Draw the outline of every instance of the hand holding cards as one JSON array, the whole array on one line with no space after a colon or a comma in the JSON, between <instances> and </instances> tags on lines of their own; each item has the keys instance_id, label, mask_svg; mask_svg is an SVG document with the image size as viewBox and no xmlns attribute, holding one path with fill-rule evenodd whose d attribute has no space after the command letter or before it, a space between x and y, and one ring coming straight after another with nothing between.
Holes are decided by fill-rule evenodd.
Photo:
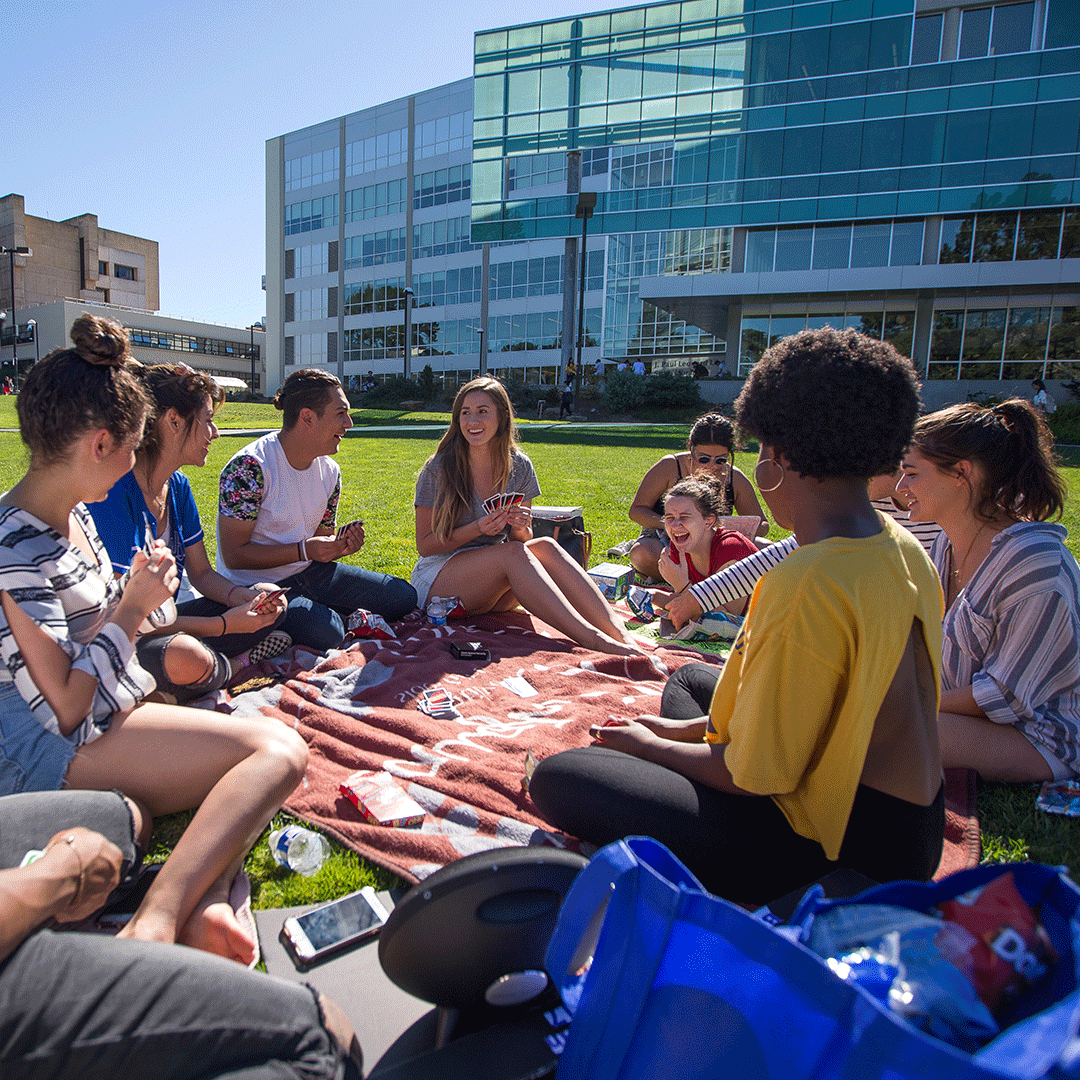
<instances>
[{"instance_id":1,"label":"hand holding cards","mask_svg":"<svg viewBox=\"0 0 1080 1080\"><path fill-rule=\"evenodd\" d=\"M482 504L485 514L490 514L496 511L510 507L519 505L527 498L524 494L516 492L499 493L489 497Z\"/></svg>"}]
</instances>

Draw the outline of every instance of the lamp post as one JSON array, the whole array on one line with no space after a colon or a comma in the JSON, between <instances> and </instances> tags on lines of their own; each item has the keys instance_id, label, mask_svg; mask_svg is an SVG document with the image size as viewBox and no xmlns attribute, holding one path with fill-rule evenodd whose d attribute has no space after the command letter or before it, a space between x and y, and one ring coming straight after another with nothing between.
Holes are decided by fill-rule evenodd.
<instances>
[{"instance_id":1,"label":"lamp post","mask_svg":"<svg viewBox=\"0 0 1080 1080\"><path fill-rule=\"evenodd\" d=\"M35 364L40 363L40 354L39 341L37 333L37 324L35 319L29 319L27 325L32 331L34 339L35 349Z\"/></svg>"},{"instance_id":2,"label":"lamp post","mask_svg":"<svg viewBox=\"0 0 1080 1080\"><path fill-rule=\"evenodd\" d=\"M414 290L407 286L404 290L404 355L403 372L406 379L410 379L411 373L411 303L414 296Z\"/></svg>"},{"instance_id":3,"label":"lamp post","mask_svg":"<svg viewBox=\"0 0 1080 1080\"><path fill-rule=\"evenodd\" d=\"M479 350L480 354L479 363L479 373L482 377L487 374L487 358L485 350L485 330L482 328L477 328L475 331L479 338Z\"/></svg>"},{"instance_id":4,"label":"lamp post","mask_svg":"<svg viewBox=\"0 0 1080 1080\"><path fill-rule=\"evenodd\" d=\"M597 192L579 192L574 216L582 220L581 260L579 290L577 365L578 378L580 378L585 335L584 318L584 305L586 262L587 223L592 214L597 200Z\"/></svg>"},{"instance_id":5,"label":"lamp post","mask_svg":"<svg viewBox=\"0 0 1080 1080\"><path fill-rule=\"evenodd\" d=\"M251 364L250 383L250 391L255 394L255 388L258 375L258 363L259 355L256 351L254 340L254 333L256 329L262 329L259 323L253 323L248 326L250 339L249 350L249 356Z\"/></svg>"},{"instance_id":6,"label":"lamp post","mask_svg":"<svg viewBox=\"0 0 1080 1080\"><path fill-rule=\"evenodd\" d=\"M11 293L11 318L13 330L13 361L15 366L16 380L18 376L18 368L17 349L18 339L17 310L15 294L14 273L15 264L14 260L16 254L32 258L32 249L22 246L8 248L0 246L0 255L7 254L9 258Z\"/></svg>"}]
</instances>

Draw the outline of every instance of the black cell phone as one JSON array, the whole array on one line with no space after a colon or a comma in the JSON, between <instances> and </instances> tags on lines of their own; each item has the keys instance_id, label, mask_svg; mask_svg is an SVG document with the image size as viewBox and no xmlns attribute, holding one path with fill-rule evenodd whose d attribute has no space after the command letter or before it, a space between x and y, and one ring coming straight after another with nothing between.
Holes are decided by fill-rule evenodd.
<instances>
[{"instance_id":1,"label":"black cell phone","mask_svg":"<svg viewBox=\"0 0 1080 1080\"><path fill-rule=\"evenodd\" d=\"M490 654L488 649L482 646L480 642L460 642L450 641L449 646L453 655L459 659L480 660L490 660Z\"/></svg>"},{"instance_id":2,"label":"black cell phone","mask_svg":"<svg viewBox=\"0 0 1080 1080\"><path fill-rule=\"evenodd\" d=\"M388 917L388 913L369 885L358 891L317 907L303 915L287 918L282 928L281 937L299 967L307 967L378 932Z\"/></svg>"}]
</instances>

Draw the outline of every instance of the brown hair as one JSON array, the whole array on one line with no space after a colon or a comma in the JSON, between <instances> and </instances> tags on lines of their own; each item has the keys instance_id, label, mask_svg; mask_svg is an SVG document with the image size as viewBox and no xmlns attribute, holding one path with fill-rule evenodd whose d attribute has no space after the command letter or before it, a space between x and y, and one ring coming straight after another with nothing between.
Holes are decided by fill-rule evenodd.
<instances>
[{"instance_id":1,"label":"brown hair","mask_svg":"<svg viewBox=\"0 0 1080 1080\"><path fill-rule=\"evenodd\" d=\"M470 393L479 391L487 394L495 404L499 420L497 432L489 447L497 491L504 490L511 472L511 454L517 447L513 408L503 384L496 379L482 376L463 385L455 396L450 425L429 461L437 471L436 495L432 521L433 533L440 542L445 542L470 504L474 492L469 461L469 446L461 431L460 416L465 397Z\"/></svg>"},{"instance_id":2,"label":"brown hair","mask_svg":"<svg viewBox=\"0 0 1080 1080\"><path fill-rule=\"evenodd\" d=\"M734 447L735 433L733 422L719 413L708 413L696 419L693 424L689 433L687 445L690 450L699 445L713 445L726 446L730 452Z\"/></svg>"},{"instance_id":3,"label":"brown hair","mask_svg":"<svg viewBox=\"0 0 1080 1080\"><path fill-rule=\"evenodd\" d=\"M710 475L698 476L679 481L668 490L663 497L665 511L668 500L674 497L689 498L694 501L703 517L713 516L718 518L730 512L726 505L725 484L721 479Z\"/></svg>"},{"instance_id":4,"label":"brown hair","mask_svg":"<svg viewBox=\"0 0 1080 1080\"><path fill-rule=\"evenodd\" d=\"M75 348L54 351L31 368L17 401L20 433L35 465L50 465L63 460L74 443L89 431L104 428L118 446L142 431L151 403L133 370L127 331L115 321L83 313L70 329Z\"/></svg>"},{"instance_id":5,"label":"brown hair","mask_svg":"<svg viewBox=\"0 0 1080 1080\"><path fill-rule=\"evenodd\" d=\"M341 388L340 380L334 375L319 368L305 368L296 371L289 375L276 394L274 400L275 407L283 413L283 430L289 430L297 423L302 408L309 408L321 417L331 397L334 387Z\"/></svg>"},{"instance_id":6,"label":"brown hair","mask_svg":"<svg viewBox=\"0 0 1080 1080\"><path fill-rule=\"evenodd\" d=\"M1002 514L1013 520L1043 521L1062 514L1066 489L1054 462L1052 437L1046 422L1026 400L1014 398L992 407L974 403L959 404L925 416L916 425L912 447L940 469L948 470L965 460L979 464L985 473L985 482L979 490L972 489L974 515L980 520L991 521Z\"/></svg>"},{"instance_id":7,"label":"brown hair","mask_svg":"<svg viewBox=\"0 0 1080 1080\"><path fill-rule=\"evenodd\" d=\"M153 403L153 411L147 423L143 439L137 451L138 459L145 460L151 472L162 454L159 422L171 407L185 422L185 437L190 433L198 413L206 398L210 398L212 411L216 411L224 400L224 391L216 382L204 373L198 372L185 365L156 364L142 367L138 374Z\"/></svg>"}]
</instances>

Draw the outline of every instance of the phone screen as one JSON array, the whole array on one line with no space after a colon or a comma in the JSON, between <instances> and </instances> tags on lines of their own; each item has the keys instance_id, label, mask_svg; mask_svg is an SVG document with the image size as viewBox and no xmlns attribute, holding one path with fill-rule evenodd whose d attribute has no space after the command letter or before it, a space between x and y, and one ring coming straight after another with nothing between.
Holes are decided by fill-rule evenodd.
<instances>
[{"instance_id":1,"label":"phone screen","mask_svg":"<svg viewBox=\"0 0 1080 1080\"><path fill-rule=\"evenodd\" d=\"M306 935L314 950L318 952L342 942L354 939L359 935L382 924L383 917L373 909L361 893L355 893L298 917L296 922Z\"/></svg>"}]
</instances>

